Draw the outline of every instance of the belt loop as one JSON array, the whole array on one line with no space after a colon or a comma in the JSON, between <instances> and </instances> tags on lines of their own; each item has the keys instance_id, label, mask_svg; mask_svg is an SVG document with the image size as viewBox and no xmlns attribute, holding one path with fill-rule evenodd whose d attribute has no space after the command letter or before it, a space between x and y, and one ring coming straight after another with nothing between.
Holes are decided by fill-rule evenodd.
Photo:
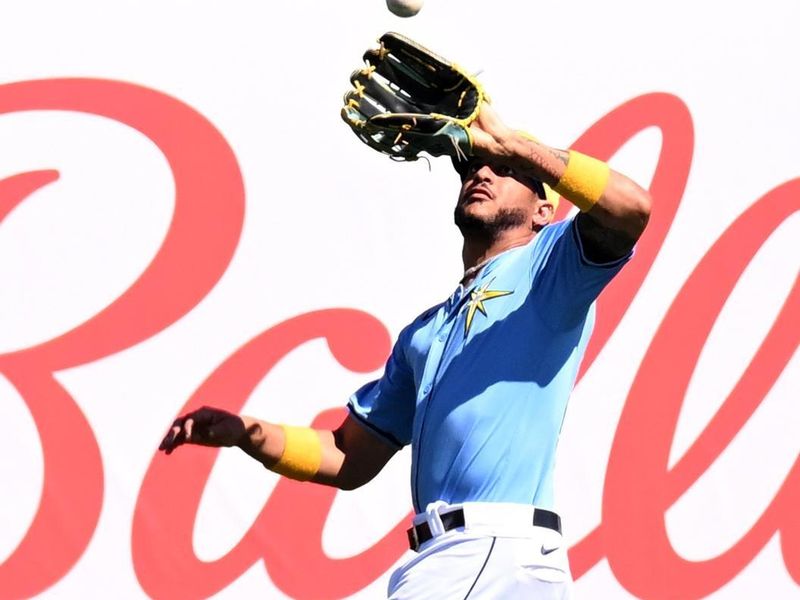
<instances>
[{"instance_id":1,"label":"belt loop","mask_svg":"<svg viewBox=\"0 0 800 600\"><path fill-rule=\"evenodd\" d=\"M446 502L439 500L428 504L426 508L426 519L432 535L433 537L437 537L446 532L440 516L439 509L448 506Z\"/></svg>"}]
</instances>

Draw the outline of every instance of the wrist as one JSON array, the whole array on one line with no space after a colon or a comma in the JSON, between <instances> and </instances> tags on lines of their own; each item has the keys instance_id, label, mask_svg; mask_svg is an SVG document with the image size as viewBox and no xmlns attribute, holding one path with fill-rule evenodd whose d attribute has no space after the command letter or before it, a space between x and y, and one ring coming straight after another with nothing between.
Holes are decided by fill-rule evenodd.
<instances>
[{"instance_id":1,"label":"wrist","mask_svg":"<svg viewBox=\"0 0 800 600\"><path fill-rule=\"evenodd\" d=\"M507 160L511 158L519 151L520 143L517 133L510 129L502 131L496 131L491 134L474 135L473 140L473 154L479 158L499 160Z\"/></svg>"},{"instance_id":2,"label":"wrist","mask_svg":"<svg viewBox=\"0 0 800 600\"><path fill-rule=\"evenodd\" d=\"M570 149L566 168L554 189L559 194L574 204L583 212L588 212L602 197L610 176L610 167L604 162Z\"/></svg>"},{"instance_id":3,"label":"wrist","mask_svg":"<svg viewBox=\"0 0 800 600\"><path fill-rule=\"evenodd\" d=\"M322 447L321 440L317 431L309 427L300 427L284 425L279 425L283 432L283 449L277 461L269 467L272 471L289 478L301 481L307 481L312 479L320 469L322 461Z\"/></svg>"},{"instance_id":4,"label":"wrist","mask_svg":"<svg viewBox=\"0 0 800 600\"><path fill-rule=\"evenodd\" d=\"M242 416L243 432L236 441L232 445L240 448L249 454L262 448L266 441L266 435L260 421L251 417Z\"/></svg>"},{"instance_id":5,"label":"wrist","mask_svg":"<svg viewBox=\"0 0 800 600\"><path fill-rule=\"evenodd\" d=\"M552 186L557 183L568 157L566 152L557 150L541 143L536 137L522 130L516 130L500 142L497 151L496 158L513 167L520 173Z\"/></svg>"}]
</instances>

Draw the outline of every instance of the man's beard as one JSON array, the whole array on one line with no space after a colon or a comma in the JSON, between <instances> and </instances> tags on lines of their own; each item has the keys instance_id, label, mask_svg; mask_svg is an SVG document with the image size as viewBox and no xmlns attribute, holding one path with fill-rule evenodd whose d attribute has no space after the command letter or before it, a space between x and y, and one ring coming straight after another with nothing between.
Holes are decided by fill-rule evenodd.
<instances>
[{"instance_id":1,"label":"man's beard","mask_svg":"<svg viewBox=\"0 0 800 600\"><path fill-rule=\"evenodd\" d=\"M458 203L454 212L454 221L464 237L476 237L490 241L497 240L504 231L526 225L527 217L523 210L502 208L498 210L496 214L489 218L480 218L466 213L464 204Z\"/></svg>"}]
</instances>

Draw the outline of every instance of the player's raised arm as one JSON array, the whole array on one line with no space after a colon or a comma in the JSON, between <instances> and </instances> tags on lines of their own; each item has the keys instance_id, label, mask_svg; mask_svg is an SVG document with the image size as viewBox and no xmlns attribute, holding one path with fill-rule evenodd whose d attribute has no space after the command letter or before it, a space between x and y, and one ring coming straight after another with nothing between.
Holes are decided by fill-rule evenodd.
<instances>
[{"instance_id":1,"label":"player's raised arm","mask_svg":"<svg viewBox=\"0 0 800 600\"><path fill-rule=\"evenodd\" d=\"M205 407L177 418L158 448L168 455L181 445L190 444L215 447L238 447L267 468L286 477L302 481L311 481L344 489L354 489L372 480L397 450L368 432L349 416L333 431L273 424L250 417L236 415L220 409Z\"/></svg>"},{"instance_id":2,"label":"player's raised arm","mask_svg":"<svg viewBox=\"0 0 800 600\"><path fill-rule=\"evenodd\" d=\"M351 75L352 89L346 93L342 116L361 141L396 160L417 160L422 152L435 156L448 155L458 164L473 157L510 167L518 174L544 182L583 211L577 221L585 257L592 261L602 263L626 256L643 231L650 213L650 198L648 192L623 175L610 169L605 163L574 151L560 150L535 141L504 125L488 102L482 86L474 76L409 39L392 32L380 36L380 49L369 50L364 56L367 65Z\"/></svg>"},{"instance_id":3,"label":"player's raised arm","mask_svg":"<svg viewBox=\"0 0 800 600\"><path fill-rule=\"evenodd\" d=\"M649 218L651 202L649 193L626 176L609 168L606 163L574 151L556 149L534 140L505 126L492 107L485 102L470 129L474 155L504 162L521 174L541 180L579 208L578 227L587 257L595 262L606 262L626 255L641 235Z\"/></svg>"}]
</instances>

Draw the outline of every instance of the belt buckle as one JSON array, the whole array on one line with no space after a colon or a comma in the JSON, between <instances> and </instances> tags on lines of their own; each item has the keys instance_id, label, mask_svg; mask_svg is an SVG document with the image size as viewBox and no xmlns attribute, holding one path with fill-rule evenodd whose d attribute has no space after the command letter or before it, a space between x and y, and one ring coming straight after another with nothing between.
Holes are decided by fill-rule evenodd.
<instances>
[{"instance_id":1,"label":"belt buckle","mask_svg":"<svg viewBox=\"0 0 800 600\"><path fill-rule=\"evenodd\" d=\"M407 534L409 542L410 549L414 551L418 551L420 545L419 540L418 534L416 526L411 525L413 526L407 530Z\"/></svg>"}]
</instances>

